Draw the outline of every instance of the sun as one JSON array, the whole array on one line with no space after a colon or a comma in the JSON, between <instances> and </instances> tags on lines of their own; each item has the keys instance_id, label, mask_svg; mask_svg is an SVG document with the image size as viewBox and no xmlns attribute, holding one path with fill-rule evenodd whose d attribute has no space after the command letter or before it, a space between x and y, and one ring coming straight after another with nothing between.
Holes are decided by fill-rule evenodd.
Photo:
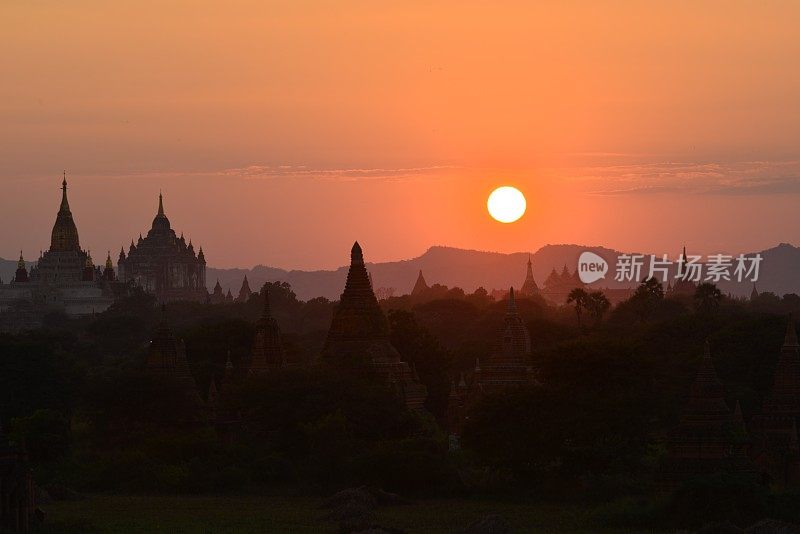
<instances>
[{"instance_id":1,"label":"sun","mask_svg":"<svg viewBox=\"0 0 800 534\"><path fill-rule=\"evenodd\" d=\"M526 210L526 200L521 191L514 187L508 186L503 186L494 190L489 196L487 202L488 213L496 220L503 223L511 223L516 221L522 217Z\"/></svg>"}]
</instances>

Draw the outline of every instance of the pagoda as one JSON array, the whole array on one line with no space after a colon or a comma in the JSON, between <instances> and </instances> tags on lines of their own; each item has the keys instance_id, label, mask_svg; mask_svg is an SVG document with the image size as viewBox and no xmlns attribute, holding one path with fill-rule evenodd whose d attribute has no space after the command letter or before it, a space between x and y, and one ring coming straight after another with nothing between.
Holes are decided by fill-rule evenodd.
<instances>
[{"instance_id":1,"label":"pagoda","mask_svg":"<svg viewBox=\"0 0 800 534\"><path fill-rule=\"evenodd\" d=\"M20 251L20 255L14 277L13 281L17 283L25 283L29 281L28 272L26 268L25 262L22 251Z\"/></svg>"},{"instance_id":2,"label":"pagoda","mask_svg":"<svg viewBox=\"0 0 800 534\"><path fill-rule=\"evenodd\" d=\"M407 363L402 361L399 353L392 345L389 338L390 333L388 320L381 309L372 288L360 245L356 241L351 250L351 261L344 290L339 303L334 311L331 326L322 352L323 358L338 365L351 369L371 369L393 387L396 392L409 408L422 409L427 395L426 387L419 383L417 375Z\"/></svg>"},{"instance_id":3,"label":"pagoda","mask_svg":"<svg viewBox=\"0 0 800 534\"><path fill-rule=\"evenodd\" d=\"M685 297L689 297L693 296L697 288L697 282L692 280L692 276L686 267L688 263L688 257L686 252L686 248L684 245L682 253L679 257L678 266L675 282L667 293L672 296Z\"/></svg>"},{"instance_id":4,"label":"pagoda","mask_svg":"<svg viewBox=\"0 0 800 534\"><path fill-rule=\"evenodd\" d=\"M262 314L256 325L256 331L249 366L248 373L252 375L262 374L285 367L286 363L284 348L283 348L281 331L276 320L271 314L268 291L265 287L263 291L264 297L264 306Z\"/></svg>"},{"instance_id":5,"label":"pagoda","mask_svg":"<svg viewBox=\"0 0 800 534\"><path fill-rule=\"evenodd\" d=\"M221 304L225 302L225 295L222 287L218 278L210 296L209 301L213 304Z\"/></svg>"},{"instance_id":6,"label":"pagoda","mask_svg":"<svg viewBox=\"0 0 800 534\"><path fill-rule=\"evenodd\" d=\"M784 342L775 369L772 388L763 403L761 413L755 420L753 425L758 437L755 461L767 481L784 486L800 482L800 449L798 443L797 423L800 416L800 347L797 336L794 318L791 314L788 320Z\"/></svg>"},{"instance_id":7,"label":"pagoda","mask_svg":"<svg viewBox=\"0 0 800 534\"><path fill-rule=\"evenodd\" d=\"M667 487L675 487L688 478L724 472L735 473L753 473L753 469L747 458L747 437L739 406L732 412L725 400L724 389L714 366L708 342L706 342L699 370L689 392L689 397L678 425L668 432L666 440L667 453L662 463L660 472L662 484Z\"/></svg>"},{"instance_id":8,"label":"pagoda","mask_svg":"<svg viewBox=\"0 0 800 534\"><path fill-rule=\"evenodd\" d=\"M419 270L418 276L414 286L411 292L411 297L420 297L424 295L430 289L423 275L422 270Z\"/></svg>"},{"instance_id":9,"label":"pagoda","mask_svg":"<svg viewBox=\"0 0 800 534\"><path fill-rule=\"evenodd\" d=\"M217 382L213 376L210 383L208 397L208 403L217 433L223 442L230 444L235 438L237 429L241 422L241 415L232 405L231 397L236 385L236 379L234 367L229 349L223 374L218 387Z\"/></svg>"},{"instance_id":10,"label":"pagoda","mask_svg":"<svg viewBox=\"0 0 800 534\"><path fill-rule=\"evenodd\" d=\"M531 258L529 254L527 265L526 277L520 289L520 295L530 297L541 294L539 288L533 276L533 275Z\"/></svg>"},{"instance_id":11,"label":"pagoda","mask_svg":"<svg viewBox=\"0 0 800 534\"><path fill-rule=\"evenodd\" d=\"M101 280L102 276L101 270L93 265L89 253L81 249L78 232L68 200L66 172L61 183L61 201L51 233L51 247L42 253L35 265L28 269L21 253L14 279L10 284L0 284L0 312L9 312L0 318L0 328L11 330L22 326L26 328L35 327L47 312L58 309L71 316L87 315L104 311L113 303L118 293L123 293L124 287L112 287ZM29 316L24 325L18 323L21 316Z\"/></svg>"},{"instance_id":12,"label":"pagoda","mask_svg":"<svg viewBox=\"0 0 800 534\"><path fill-rule=\"evenodd\" d=\"M181 415L185 420L179 422L199 421L202 417L203 403L200 397L196 383L189 366L186 354L186 348L183 340L178 340L167 321L163 305L162 306L162 316L151 340L145 364L145 369L147 373L159 379L163 379L185 403L181 408L186 408L187 412Z\"/></svg>"},{"instance_id":13,"label":"pagoda","mask_svg":"<svg viewBox=\"0 0 800 534\"><path fill-rule=\"evenodd\" d=\"M236 297L236 302L247 302L252 294L247 277L245 274L237 299Z\"/></svg>"},{"instance_id":14,"label":"pagoda","mask_svg":"<svg viewBox=\"0 0 800 534\"><path fill-rule=\"evenodd\" d=\"M503 328L490 355L483 363L478 362L474 371L474 382L477 389L483 392L531 383L534 379L533 370L530 364L531 352L531 340L529 332L518 312L515 295L513 286L509 291Z\"/></svg>"}]
</instances>

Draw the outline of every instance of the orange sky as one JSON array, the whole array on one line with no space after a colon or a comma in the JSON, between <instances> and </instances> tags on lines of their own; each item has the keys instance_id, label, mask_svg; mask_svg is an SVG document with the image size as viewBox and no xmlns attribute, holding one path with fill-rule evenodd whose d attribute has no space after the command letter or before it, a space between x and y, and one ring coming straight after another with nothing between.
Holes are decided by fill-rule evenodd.
<instances>
[{"instance_id":1,"label":"orange sky","mask_svg":"<svg viewBox=\"0 0 800 534\"><path fill-rule=\"evenodd\" d=\"M70 172L71 201L83 246L94 251L116 250L150 226L160 188L173 226L203 245L211 266L266 264L302 268L334 267L346 262L350 243L359 238L371 261L407 258L435 244L504 251L533 250L547 243L586 243L647 252L674 253L684 242L700 253L757 250L785 240L799 244L800 134L799 4L788 2L538 2L447 2L81 1L9 0L0 4L0 188L0 256L13 258L21 247L31 259L46 247L57 207L61 169ZM529 212L520 222L505 226L488 219L484 200L494 186L516 184L528 196Z\"/></svg>"}]
</instances>

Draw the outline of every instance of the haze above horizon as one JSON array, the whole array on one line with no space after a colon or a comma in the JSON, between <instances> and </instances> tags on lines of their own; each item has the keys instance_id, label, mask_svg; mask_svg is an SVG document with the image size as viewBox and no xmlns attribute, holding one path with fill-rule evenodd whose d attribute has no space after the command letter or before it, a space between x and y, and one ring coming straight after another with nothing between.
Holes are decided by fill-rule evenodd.
<instances>
[{"instance_id":1,"label":"haze above horizon","mask_svg":"<svg viewBox=\"0 0 800 534\"><path fill-rule=\"evenodd\" d=\"M699 2L690 6L571 2L533 7L521 2L488 5L476 2L399 3L341 2L84 2L6 2L0 8L4 29L0 37L0 124L0 181L6 200L0 213L0 256L14 258L22 248L30 260L47 247L59 200L62 168L68 171L71 205L85 249L116 252L150 227L161 188L172 226L204 247L210 265L219 267L265 265L303 269L334 268L346 264L350 245L358 238L370 263L418 256L433 244L500 252L533 251L548 243L580 243L623 250L673 254L683 243L698 253L753 251L800 240L800 168L799 35L800 5ZM514 185L526 195L529 209L519 221L505 226L491 219L485 209L487 194L500 185Z\"/></svg>"}]
</instances>

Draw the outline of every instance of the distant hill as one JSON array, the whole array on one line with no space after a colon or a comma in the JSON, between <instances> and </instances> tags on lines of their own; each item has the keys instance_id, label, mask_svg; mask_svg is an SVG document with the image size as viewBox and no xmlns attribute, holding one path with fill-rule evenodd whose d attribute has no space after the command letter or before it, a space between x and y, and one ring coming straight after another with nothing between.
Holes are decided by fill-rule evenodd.
<instances>
[{"instance_id":1,"label":"distant hill","mask_svg":"<svg viewBox=\"0 0 800 534\"><path fill-rule=\"evenodd\" d=\"M488 290L521 286L525 276L528 251L508 254L434 246L419 257L393 262L367 264L375 287L395 288L395 295L409 293L421 268L429 285L438 283L452 287L457 286L470 293L480 286ZM267 266L259 265L251 269L218 269L209 267L207 271L207 285L211 291L218 278L225 291L237 293L246 274L251 287L255 291L268 281L288 282L302 301L321 296L334 300L339 298L345 282L347 265L335 270L304 271L298 270L289 271ZM602 247L590 247L572 244L545 245L531 256L535 278L540 287L553 268L560 272L565 265L572 272L576 267L578 258L583 251L589 250L604 258L610 264L610 272L605 279L592 285L599 287L626 287L631 284L615 282L614 271L619 251ZM769 291L777 294L800 293L800 248L782 242L777 246L760 252L763 258L759 281L756 285L759 292ZM724 292L739 296L749 296L753 284L723 282L718 285ZM0 258L0 278L6 284L13 278L17 261ZM34 264L27 261L28 269Z\"/></svg>"}]
</instances>

